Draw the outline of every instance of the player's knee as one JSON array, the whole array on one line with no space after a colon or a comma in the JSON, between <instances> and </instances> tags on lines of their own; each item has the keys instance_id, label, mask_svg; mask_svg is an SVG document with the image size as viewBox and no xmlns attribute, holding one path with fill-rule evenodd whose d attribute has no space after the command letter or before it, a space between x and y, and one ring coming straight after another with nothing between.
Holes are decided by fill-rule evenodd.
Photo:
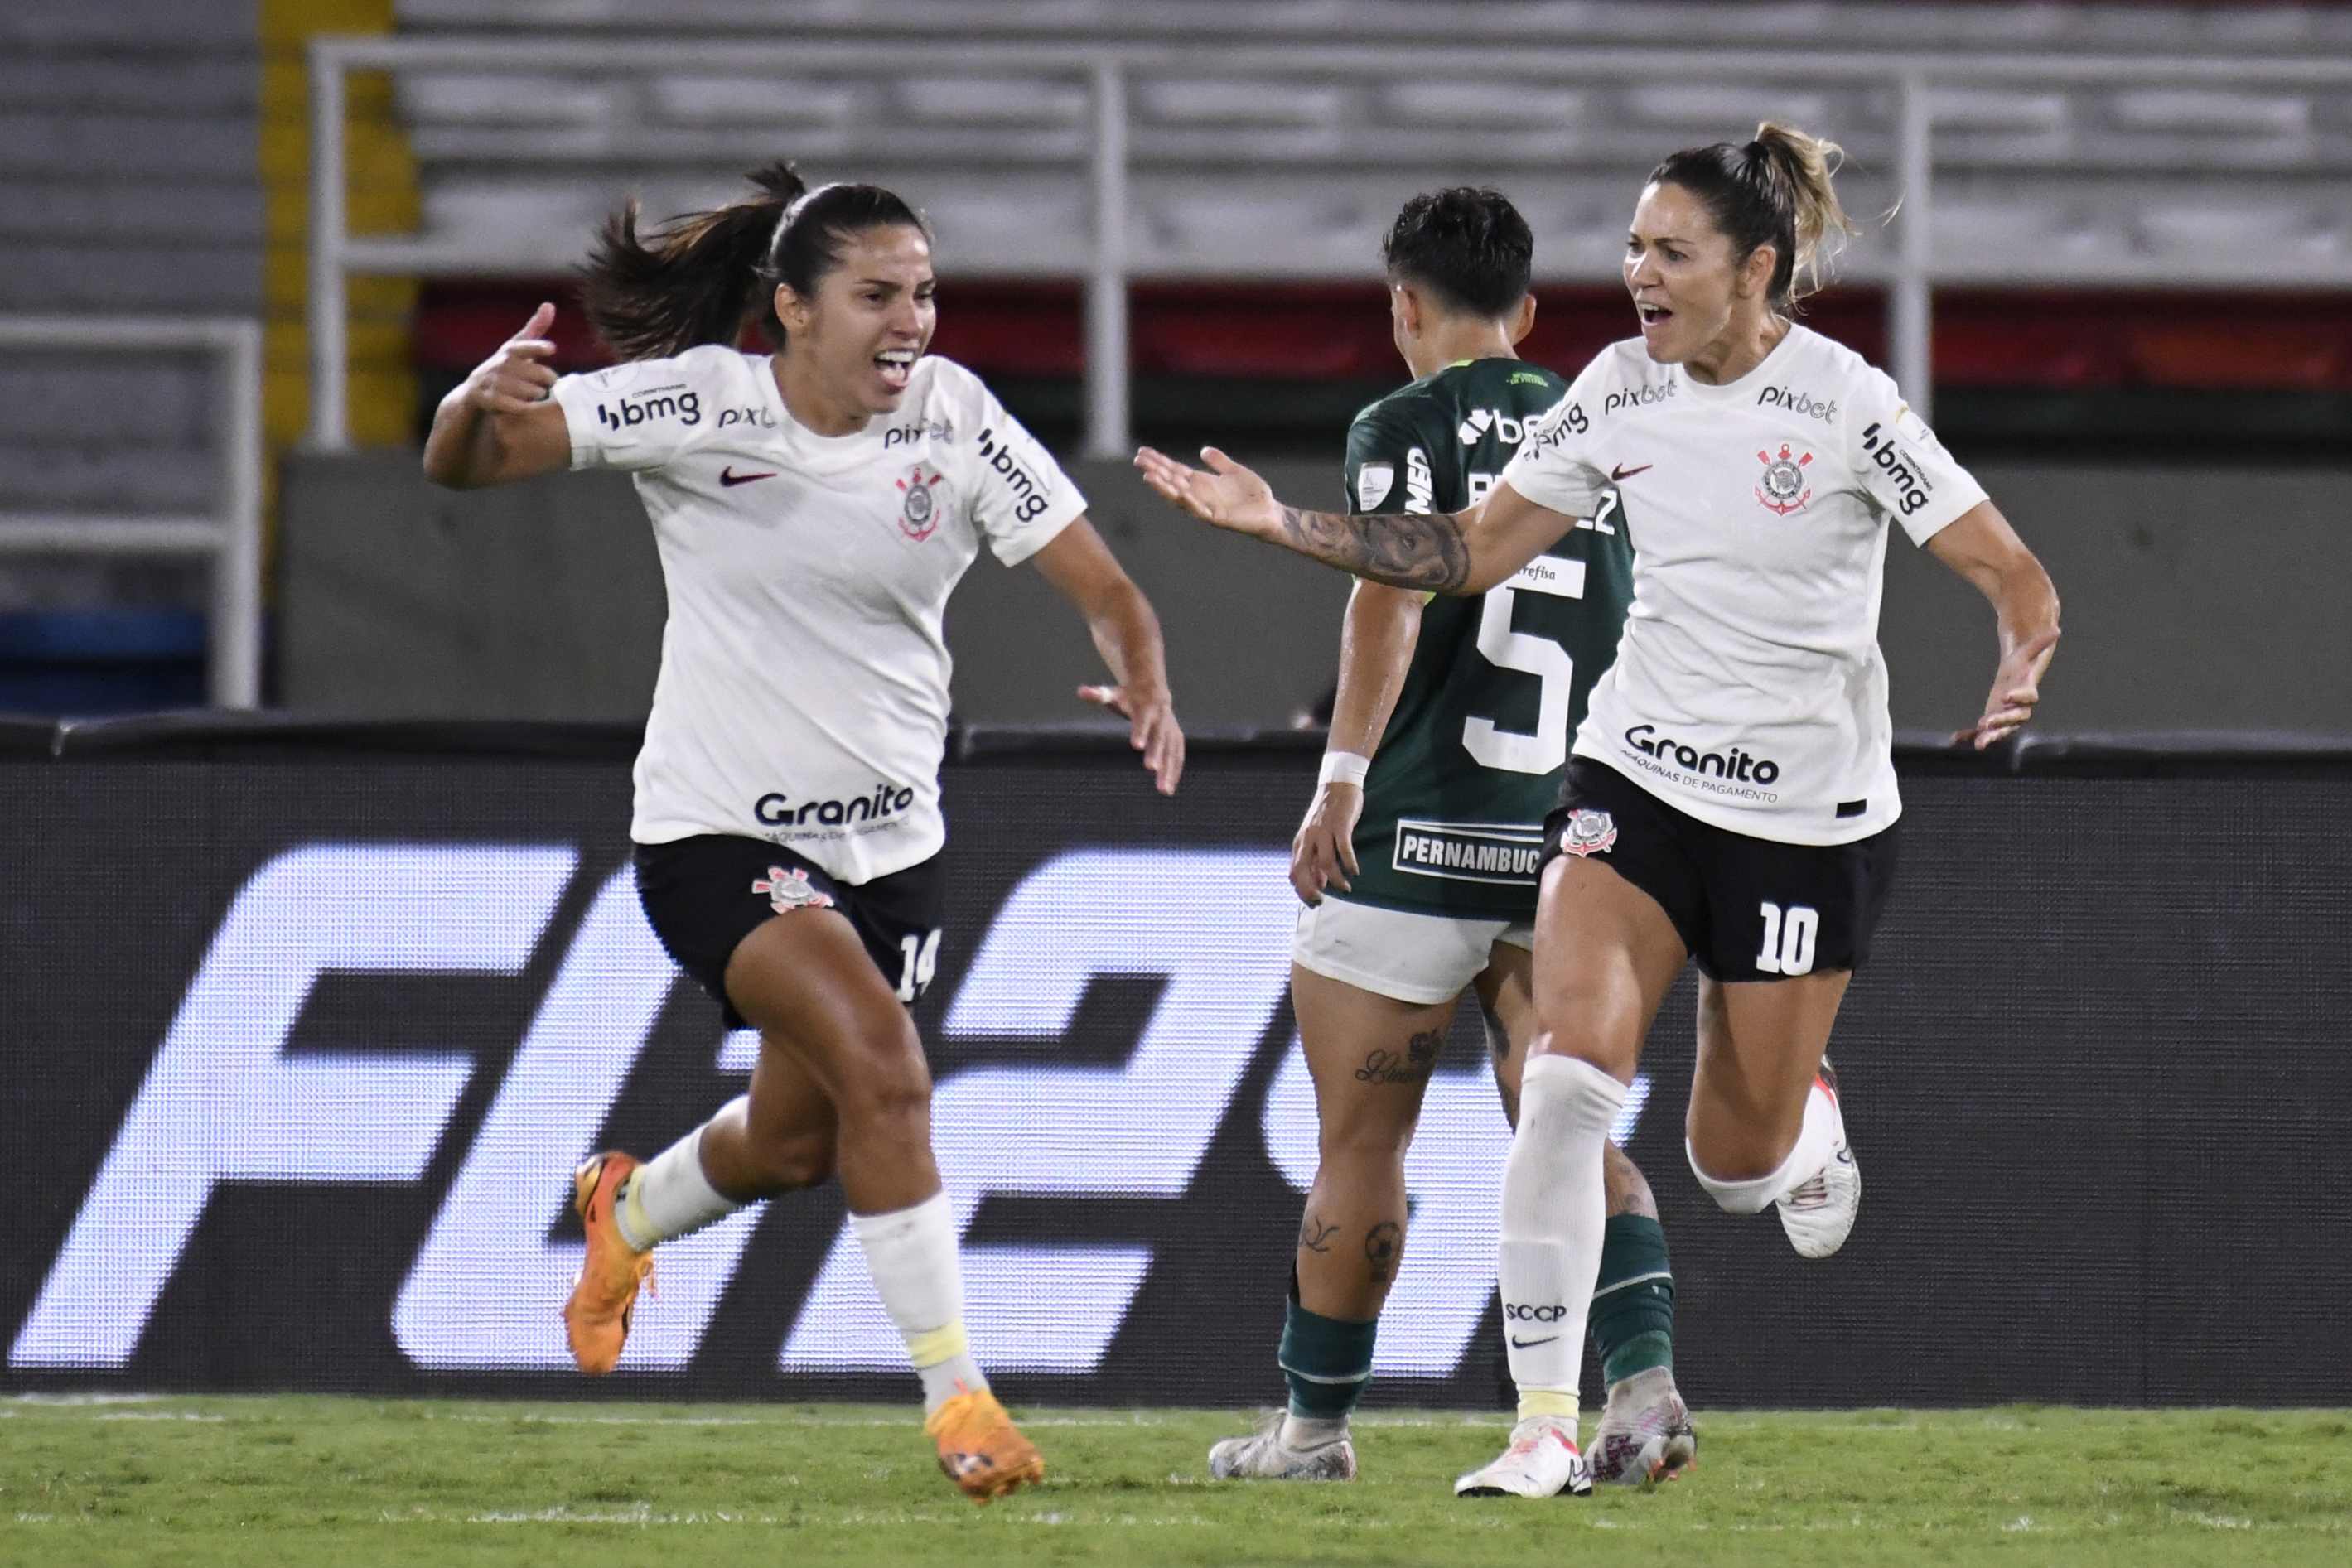
<instances>
[{"instance_id":1,"label":"player's knee","mask_svg":"<svg viewBox=\"0 0 2352 1568\"><path fill-rule=\"evenodd\" d=\"M932 1084L910 1022L898 1029L877 1030L856 1043L843 1066L838 1108L843 1122L865 1125L928 1120Z\"/></svg>"},{"instance_id":2,"label":"player's knee","mask_svg":"<svg viewBox=\"0 0 2352 1568\"><path fill-rule=\"evenodd\" d=\"M1328 1168L1401 1167L1417 1118L1410 1113L1400 1115L1382 1112L1328 1117L1322 1124L1319 1135L1319 1153L1322 1165Z\"/></svg>"},{"instance_id":3,"label":"player's knee","mask_svg":"<svg viewBox=\"0 0 2352 1568\"><path fill-rule=\"evenodd\" d=\"M770 1193L782 1193L814 1187L830 1178L835 1169L836 1140L831 1128L820 1133L803 1133L775 1139L761 1150L761 1174Z\"/></svg>"}]
</instances>

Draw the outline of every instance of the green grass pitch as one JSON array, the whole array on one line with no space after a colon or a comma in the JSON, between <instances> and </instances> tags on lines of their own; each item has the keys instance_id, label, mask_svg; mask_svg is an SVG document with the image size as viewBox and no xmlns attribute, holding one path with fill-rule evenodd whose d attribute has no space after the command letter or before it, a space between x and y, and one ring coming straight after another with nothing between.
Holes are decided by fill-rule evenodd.
<instances>
[{"instance_id":1,"label":"green grass pitch","mask_svg":"<svg viewBox=\"0 0 2352 1568\"><path fill-rule=\"evenodd\" d=\"M289 1397L0 1400L0 1564L544 1564L1086 1563L2056 1563L2171 1564L2352 1562L2352 1419L2338 1412L2121 1412L2031 1407L1929 1413L1701 1414L1697 1472L1652 1491L1606 1490L1587 1500L1454 1500L1450 1479L1493 1456L1507 1427L1500 1415L1381 1413L1360 1419L1361 1479L1348 1485L1208 1484L1202 1462L1209 1441L1244 1427L1231 1412L1018 1411L1049 1458L1048 1483L982 1511L961 1500L938 1473L911 1409L857 1406L548 1405Z\"/></svg>"}]
</instances>

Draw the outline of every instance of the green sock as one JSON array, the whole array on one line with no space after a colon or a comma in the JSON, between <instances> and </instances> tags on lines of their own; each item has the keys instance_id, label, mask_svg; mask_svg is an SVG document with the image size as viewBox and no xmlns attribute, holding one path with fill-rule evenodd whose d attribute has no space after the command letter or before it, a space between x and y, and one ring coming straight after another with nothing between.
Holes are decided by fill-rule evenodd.
<instances>
[{"instance_id":1,"label":"green sock","mask_svg":"<svg viewBox=\"0 0 2352 1568\"><path fill-rule=\"evenodd\" d=\"M1672 1336L1675 1289L1662 1226L1654 1218L1627 1213L1607 1219L1598 1280L1587 1320L1606 1386L1652 1366L1672 1367Z\"/></svg>"},{"instance_id":2,"label":"green sock","mask_svg":"<svg viewBox=\"0 0 2352 1568\"><path fill-rule=\"evenodd\" d=\"M1332 1319L1302 1308L1294 1291L1290 1297L1277 1360L1289 1385L1289 1410L1294 1416L1314 1419L1339 1419L1351 1414L1370 1377L1378 1322Z\"/></svg>"}]
</instances>

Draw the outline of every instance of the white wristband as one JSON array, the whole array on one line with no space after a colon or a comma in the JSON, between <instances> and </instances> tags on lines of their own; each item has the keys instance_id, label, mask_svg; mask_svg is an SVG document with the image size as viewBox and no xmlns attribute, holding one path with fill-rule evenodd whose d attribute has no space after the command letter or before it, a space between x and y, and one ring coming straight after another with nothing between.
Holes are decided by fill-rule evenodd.
<instances>
[{"instance_id":1,"label":"white wristband","mask_svg":"<svg viewBox=\"0 0 2352 1568\"><path fill-rule=\"evenodd\" d=\"M1318 787L1339 782L1361 789L1370 765L1370 759L1359 754L1344 751L1327 751L1323 756L1318 775Z\"/></svg>"}]
</instances>

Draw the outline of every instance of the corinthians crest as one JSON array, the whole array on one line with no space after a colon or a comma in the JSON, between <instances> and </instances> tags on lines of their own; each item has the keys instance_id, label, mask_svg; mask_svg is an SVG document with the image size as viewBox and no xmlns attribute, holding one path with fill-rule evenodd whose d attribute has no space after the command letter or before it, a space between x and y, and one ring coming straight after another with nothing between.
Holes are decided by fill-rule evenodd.
<instances>
[{"instance_id":1,"label":"corinthians crest","mask_svg":"<svg viewBox=\"0 0 2352 1568\"><path fill-rule=\"evenodd\" d=\"M772 865L766 878L753 881L751 892L767 895L774 911L780 914L804 907L826 908L835 906L835 899L813 884L804 870Z\"/></svg>"},{"instance_id":2,"label":"corinthians crest","mask_svg":"<svg viewBox=\"0 0 2352 1568\"><path fill-rule=\"evenodd\" d=\"M924 541L937 529L941 517L941 506L932 490L942 481L943 476L929 465L918 463L908 476L896 482L904 497L899 520L901 530L913 540Z\"/></svg>"},{"instance_id":3,"label":"corinthians crest","mask_svg":"<svg viewBox=\"0 0 2352 1568\"><path fill-rule=\"evenodd\" d=\"M1559 846L1565 852L1582 857L1608 852L1614 844L1618 836L1612 815L1606 811L1590 809L1578 809L1570 813L1560 836Z\"/></svg>"},{"instance_id":4,"label":"corinthians crest","mask_svg":"<svg viewBox=\"0 0 2352 1568\"><path fill-rule=\"evenodd\" d=\"M1783 443L1776 455L1768 451L1759 451L1758 457L1766 466L1754 492L1759 503L1777 515L1785 516L1804 507L1812 496L1804 469L1814 460L1811 453L1792 454L1792 446Z\"/></svg>"}]
</instances>

